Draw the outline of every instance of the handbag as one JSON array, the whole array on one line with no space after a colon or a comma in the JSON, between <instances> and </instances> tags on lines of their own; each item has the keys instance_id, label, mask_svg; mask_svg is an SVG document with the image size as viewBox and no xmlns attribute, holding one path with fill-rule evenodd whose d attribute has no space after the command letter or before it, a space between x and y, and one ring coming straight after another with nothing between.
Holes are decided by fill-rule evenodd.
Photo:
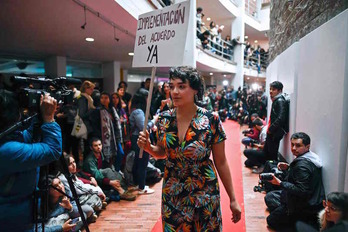
<instances>
[{"instance_id":1,"label":"handbag","mask_svg":"<svg viewBox=\"0 0 348 232\"><path fill-rule=\"evenodd\" d=\"M76 114L74 123L73 128L71 134L73 136L77 138L80 138L87 139L87 128L83 121L79 115L79 111L77 109L77 114Z\"/></svg>"}]
</instances>

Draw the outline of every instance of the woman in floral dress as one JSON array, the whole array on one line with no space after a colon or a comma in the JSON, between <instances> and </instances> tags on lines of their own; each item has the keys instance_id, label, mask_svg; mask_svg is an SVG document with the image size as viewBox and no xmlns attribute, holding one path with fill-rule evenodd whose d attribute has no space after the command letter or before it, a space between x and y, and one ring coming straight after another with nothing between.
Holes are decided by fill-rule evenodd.
<instances>
[{"instance_id":1,"label":"woman in floral dress","mask_svg":"<svg viewBox=\"0 0 348 232\"><path fill-rule=\"evenodd\" d=\"M232 222L237 223L241 217L241 210L234 193L229 167L225 155L224 147L226 136L218 115L199 107L194 103L197 97L201 98L203 93L203 81L195 69L188 67L179 67L170 69L170 82L171 96L175 108L161 113L157 122L157 145L151 145L147 134L141 132L138 141L138 145L154 157L160 159L166 159L162 196L162 218L164 231L222 231L222 223L220 203L220 195L217 171L230 199L230 206L232 213ZM213 155L214 165L210 158L211 150Z\"/></svg>"}]
</instances>

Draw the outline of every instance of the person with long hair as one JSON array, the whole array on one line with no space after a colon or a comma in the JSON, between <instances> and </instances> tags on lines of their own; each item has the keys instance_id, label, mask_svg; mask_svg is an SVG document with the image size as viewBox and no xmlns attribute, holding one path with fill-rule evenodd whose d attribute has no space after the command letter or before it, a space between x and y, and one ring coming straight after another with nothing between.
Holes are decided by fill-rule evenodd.
<instances>
[{"instance_id":1,"label":"person with long hair","mask_svg":"<svg viewBox=\"0 0 348 232\"><path fill-rule=\"evenodd\" d=\"M125 143L129 141L130 141L129 126L129 118L124 108L122 108L122 100L118 93L117 94L116 92L111 95L112 100L112 104L116 111L119 116L121 124L122 132L122 136L124 144Z\"/></svg>"},{"instance_id":2,"label":"person with long hair","mask_svg":"<svg viewBox=\"0 0 348 232\"><path fill-rule=\"evenodd\" d=\"M92 127L93 127L92 137L102 138L101 139L103 147L103 153L107 161L114 165L116 171L121 171L121 164L124 153L122 146L122 131L120 119L115 108L110 103L110 95L106 92L102 92L100 98L101 107L96 109L91 115L90 118L93 123Z\"/></svg>"},{"instance_id":3,"label":"person with long hair","mask_svg":"<svg viewBox=\"0 0 348 232\"><path fill-rule=\"evenodd\" d=\"M143 130L145 121L146 101L148 95L148 91L144 89L140 89L133 97L131 105L130 125L132 133L131 138L131 148L135 153L134 163L132 171L135 182L138 186L139 191L138 194L150 194L154 193L154 190L145 185L146 175L146 168L148 164L149 158L149 154L146 152L144 152L142 158L139 157L140 148L137 144L137 140L139 136L139 133Z\"/></svg>"},{"instance_id":4,"label":"person with long hair","mask_svg":"<svg viewBox=\"0 0 348 232\"><path fill-rule=\"evenodd\" d=\"M157 145L151 145L148 132L140 132L138 145L157 159L166 159L162 192L162 213L163 229L174 231L184 227L187 231L222 231L222 222L218 173L230 199L230 208L232 212L232 221L236 224L241 218L241 209L235 197L232 180L225 153L225 142L226 136L221 122L217 113L213 113L197 106L196 102L202 98L203 92L203 80L195 68L187 67L170 68L170 91L173 102L175 108L160 114L157 123ZM212 151L214 162L209 158Z\"/></svg>"},{"instance_id":5,"label":"person with long hair","mask_svg":"<svg viewBox=\"0 0 348 232\"><path fill-rule=\"evenodd\" d=\"M154 105L155 111L156 113L157 111L162 112L168 110L171 108L172 108L172 101L170 97L170 91L169 84L168 82L164 82L161 88L161 93L159 97L156 100Z\"/></svg>"},{"instance_id":6,"label":"person with long hair","mask_svg":"<svg viewBox=\"0 0 348 232\"><path fill-rule=\"evenodd\" d=\"M348 231L348 193L340 192L332 192L327 195L327 199L323 201L324 209L320 212L319 215L320 232L339 232ZM296 227L298 232L304 231L309 232L317 232L318 230L307 224L302 222L297 222Z\"/></svg>"}]
</instances>

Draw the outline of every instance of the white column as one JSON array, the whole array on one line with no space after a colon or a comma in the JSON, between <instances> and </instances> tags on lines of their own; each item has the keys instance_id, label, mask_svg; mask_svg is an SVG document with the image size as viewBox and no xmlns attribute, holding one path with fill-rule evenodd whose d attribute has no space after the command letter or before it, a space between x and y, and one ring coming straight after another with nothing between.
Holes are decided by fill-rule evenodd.
<instances>
[{"instance_id":1,"label":"white column","mask_svg":"<svg viewBox=\"0 0 348 232\"><path fill-rule=\"evenodd\" d=\"M128 82L128 69L123 69L123 81Z\"/></svg>"},{"instance_id":2,"label":"white column","mask_svg":"<svg viewBox=\"0 0 348 232\"><path fill-rule=\"evenodd\" d=\"M260 13L262 5L262 0L257 0L257 5L256 3L257 8L256 9L257 15L257 19L260 19Z\"/></svg>"},{"instance_id":3,"label":"white column","mask_svg":"<svg viewBox=\"0 0 348 232\"><path fill-rule=\"evenodd\" d=\"M64 76L65 78L66 74L66 57L57 56L53 56L46 59L45 60L45 72L48 77L53 78Z\"/></svg>"},{"instance_id":4,"label":"white column","mask_svg":"<svg viewBox=\"0 0 348 232\"><path fill-rule=\"evenodd\" d=\"M243 45L236 45L234 48L234 60L237 64L237 71L233 79L232 84L236 90L239 86L243 87L244 79L244 50L245 46ZM233 20L232 24L231 37L233 39L239 36L240 38L240 42L244 42L245 28L244 16L245 8L245 0L239 0L238 3L238 11L241 13Z\"/></svg>"},{"instance_id":5,"label":"white column","mask_svg":"<svg viewBox=\"0 0 348 232\"><path fill-rule=\"evenodd\" d=\"M120 81L120 62L113 61L113 62L104 63L102 64L102 68L103 84L104 90L111 94L112 93L117 91L118 84Z\"/></svg>"}]
</instances>

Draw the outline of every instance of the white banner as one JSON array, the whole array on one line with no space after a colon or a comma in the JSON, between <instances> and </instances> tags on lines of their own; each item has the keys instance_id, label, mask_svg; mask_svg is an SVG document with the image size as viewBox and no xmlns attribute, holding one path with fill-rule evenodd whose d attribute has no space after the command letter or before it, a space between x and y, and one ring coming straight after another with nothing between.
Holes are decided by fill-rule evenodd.
<instances>
[{"instance_id":1,"label":"white banner","mask_svg":"<svg viewBox=\"0 0 348 232\"><path fill-rule=\"evenodd\" d=\"M162 9L143 14L139 16L135 44L133 62L133 67L166 67L188 65L184 63L185 46L188 35L188 27L190 11L190 1L185 1Z\"/></svg>"}]
</instances>

